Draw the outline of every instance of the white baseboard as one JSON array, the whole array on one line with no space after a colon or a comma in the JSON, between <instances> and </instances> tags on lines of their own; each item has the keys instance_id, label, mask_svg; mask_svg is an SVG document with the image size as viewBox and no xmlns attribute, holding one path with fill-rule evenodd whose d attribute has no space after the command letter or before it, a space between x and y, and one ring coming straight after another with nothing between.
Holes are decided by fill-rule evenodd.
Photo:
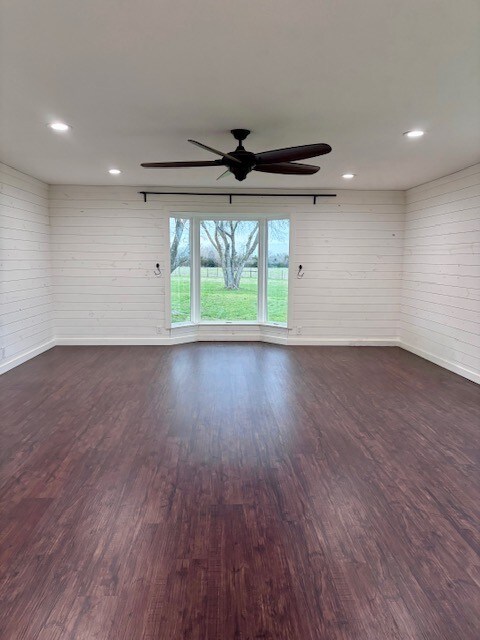
<instances>
[{"instance_id":1,"label":"white baseboard","mask_svg":"<svg viewBox=\"0 0 480 640\"><path fill-rule=\"evenodd\" d=\"M401 346L398 338L394 337L390 338L340 338L336 339L332 338L311 338L304 336L292 335L288 337L287 345L302 346L300 345L309 346Z\"/></svg>"},{"instance_id":2,"label":"white baseboard","mask_svg":"<svg viewBox=\"0 0 480 640\"><path fill-rule=\"evenodd\" d=\"M194 332L184 333L170 337L158 337L142 338L124 337L74 338L56 338L56 344L60 346L102 346L114 345L133 346L137 345L164 346L197 342L239 342L244 341L248 342L255 341L295 346L402 346L397 338L386 339L382 338L342 338L338 339L310 338L302 336L294 336L273 334L263 331L259 332L222 334L204 331L200 333Z\"/></svg>"},{"instance_id":3,"label":"white baseboard","mask_svg":"<svg viewBox=\"0 0 480 640\"><path fill-rule=\"evenodd\" d=\"M40 354L50 349L55 346L56 342L54 339L52 339L34 348L10 359L0 364L0 375L31 359Z\"/></svg>"},{"instance_id":4,"label":"white baseboard","mask_svg":"<svg viewBox=\"0 0 480 640\"><path fill-rule=\"evenodd\" d=\"M463 366L440 357L404 342L401 340L399 346L404 349L429 361L470 380L480 385L480 373Z\"/></svg>"},{"instance_id":5,"label":"white baseboard","mask_svg":"<svg viewBox=\"0 0 480 640\"><path fill-rule=\"evenodd\" d=\"M170 337L160 337L124 337L118 336L116 337L100 337L92 338L80 337L56 338L55 342L57 346L156 346L166 346L175 344Z\"/></svg>"}]
</instances>

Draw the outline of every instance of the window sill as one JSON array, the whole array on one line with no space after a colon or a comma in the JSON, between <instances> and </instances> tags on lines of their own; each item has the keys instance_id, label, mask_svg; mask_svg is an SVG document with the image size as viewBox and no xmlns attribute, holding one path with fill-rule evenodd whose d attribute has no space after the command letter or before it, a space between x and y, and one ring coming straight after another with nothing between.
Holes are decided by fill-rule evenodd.
<instances>
[{"instance_id":1,"label":"window sill","mask_svg":"<svg viewBox=\"0 0 480 640\"><path fill-rule=\"evenodd\" d=\"M245 326L254 327L270 327L288 329L287 323L264 322L252 321L199 321L198 323L192 322L175 323L170 325L170 330L188 327L201 327L203 326L207 327L211 326L220 327L233 327L237 326L241 327Z\"/></svg>"}]
</instances>

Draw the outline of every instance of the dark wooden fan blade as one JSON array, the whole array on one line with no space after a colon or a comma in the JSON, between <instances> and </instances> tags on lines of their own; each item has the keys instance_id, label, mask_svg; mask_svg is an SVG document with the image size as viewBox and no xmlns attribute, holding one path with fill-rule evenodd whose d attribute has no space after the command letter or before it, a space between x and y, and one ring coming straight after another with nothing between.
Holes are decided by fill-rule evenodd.
<instances>
[{"instance_id":1,"label":"dark wooden fan blade","mask_svg":"<svg viewBox=\"0 0 480 640\"><path fill-rule=\"evenodd\" d=\"M311 175L316 173L321 169L318 166L312 165L289 163L276 163L272 164L261 164L254 167L255 171L278 174L293 175Z\"/></svg>"},{"instance_id":2,"label":"dark wooden fan blade","mask_svg":"<svg viewBox=\"0 0 480 640\"><path fill-rule=\"evenodd\" d=\"M284 162L288 162L310 158L329 153L332 150L329 144L319 143L317 144L305 145L268 151L255 154L257 162L257 164L267 164Z\"/></svg>"},{"instance_id":3,"label":"dark wooden fan blade","mask_svg":"<svg viewBox=\"0 0 480 640\"><path fill-rule=\"evenodd\" d=\"M171 168L192 167L215 166L223 166L225 163L221 160L215 160L213 161L206 161L166 162L156 162L142 163L141 166L147 168Z\"/></svg>"},{"instance_id":4,"label":"dark wooden fan blade","mask_svg":"<svg viewBox=\"0 0 480 640\"><path fill-rule=\"evenodd\" d=\"M236 158L228 153L224 153L220 151L203 144L197 141L190 139L188 141L193 144L210 152L228 159L233 162L237 163L241 163L241 161Z\"/></svg>"}]
</instances>

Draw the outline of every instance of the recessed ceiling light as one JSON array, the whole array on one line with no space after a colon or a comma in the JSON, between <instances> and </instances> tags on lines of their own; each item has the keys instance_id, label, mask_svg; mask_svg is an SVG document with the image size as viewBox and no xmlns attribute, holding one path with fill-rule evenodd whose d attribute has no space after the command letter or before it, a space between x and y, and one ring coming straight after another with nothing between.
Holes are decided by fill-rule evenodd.
<instances>
[{"instance_id":1,"label":"recessed ceiling light","mask_svg":"<svg viewBox=\"0 0 480 640\"><path fill-rule=\"evenodd\" d=\"M49 124L48 123L49 129L50 128L55 131L59 132L63 132L67 131L72 128L67 124L62 122L54 122Z\"/></svg>"},{"instance_id":2,"label":"recessed ceiling light","mask_svg":"<svg viewBox=\"0 0 480 640\"><path fill-rule=\"evenodd\" d=\"M351 179L355 177L355 174L351 173L346 173L341 176L345 179Z\"/></svg>"},{"instance_id":3,"label":"recessed ceiling light","mask_svg":"<svg viewBox=\"0 0 480 640\"><path fill-rule=\"evenodd\" d=\"M119 169L111 168L113 169L109 169L109 173L112 175L116 175L121 174L121 171Z\"/></svg>"},{"instance_id":4,"label":"recessed ceiling light","mask_svg":"<svg viewBox=\"0 0 480 640\"><path fill-rule=\"evenodd\" d=\"M424 135L424 131L420 130L412 130L404 133L405 136L411 138L415 138L420 137Z\"/></svg>"}]
</instances>

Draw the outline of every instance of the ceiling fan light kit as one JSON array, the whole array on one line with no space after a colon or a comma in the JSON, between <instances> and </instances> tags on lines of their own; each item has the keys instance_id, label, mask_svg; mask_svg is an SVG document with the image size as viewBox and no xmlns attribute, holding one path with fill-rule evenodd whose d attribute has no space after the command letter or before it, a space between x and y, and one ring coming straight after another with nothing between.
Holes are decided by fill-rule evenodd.
<instances>
[{"instance_id":1,"label":"ceiling fan light kit","mask_svg":"<svg viewBox=\"0 0 480 640\"><path fill-rule=\"evenodd\" d=\"M320 166L298 163L294 161L311 158L330 153L332 149L329 144L321 143L291 147L256 153L249 152L243 147L243 142L250 133L248 129L234 129L230 131L238 143L237 148L233 152L225 153L194 140L189 140L189 142L214 154L220 156L218 160L208 161L176 162L156 162L142 163L141 167L150 168L180 168L189 167L222 166L227 168L217 179L232 173L237 181L243 181L251 171L256 171L266 173L290 175L313 175L320 170Z\"/></svg>"}]
</instances>

